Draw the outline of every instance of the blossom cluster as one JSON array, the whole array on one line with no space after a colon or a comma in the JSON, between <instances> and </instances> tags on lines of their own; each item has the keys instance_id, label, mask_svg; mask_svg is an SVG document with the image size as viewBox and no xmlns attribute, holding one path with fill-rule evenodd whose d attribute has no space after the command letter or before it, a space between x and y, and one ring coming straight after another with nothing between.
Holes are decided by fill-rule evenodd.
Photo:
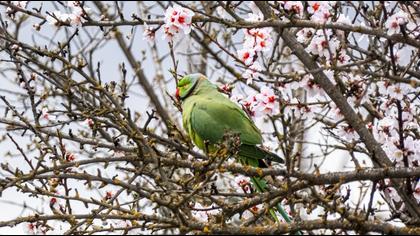
<instances>
[{"instance_id":1,"label":"blossom cluster","mask_svg":"<svg viewBox=\"0 0 420 236\"><path fill-rule=\"evenodd\" d=\"M44 223L40 222L29 222L24 224L24 233L28 235L43 235L47 234L50 230L48 226Z\"/></svg>"},{"instance_id":2,"label":"blossom cluster","mask_svg":"<svg viewBox=\"0 0 420 236\"><path fill-rule=\"evenodd\" d=\"M341 78L348 87L348 102L361 114L367 114L362 108L357 108L356 103L374 103L378 118L372 122L367 124L367 128L371 131L375 138L381 145L386 154L395 165L399 167L418 167L420 160L420 141L418 138L418 130L420 130L420 126L418 122L418 115L420 111L418 103L415 99L418 89L407 83L398 83L387 80L382 80L367 86L369 78L364 78L352 75L353 76L341 76ZM353 128L347 124L341 123L336 129L335 134L342 139L346 141L356 142L360 140L359 136ZM387 183L382 191L385 197L391 199L395 202L400 202L401 200L396 190ZM416 179L411 185L414 197L420 202L420 187ZM343 118L339 112L334 112L332 119L339 120Z\"/></svg>"},{"instance_id":3,"label":"blossom cluster","mask_svg":"<svg viewBox=\"0 0 420 236\"><path fill-rule=\"evenodd\" d=\"M250 29L244 29L244 39L243 48L238 51L238 57L247 68L243 76L243 77L247 79L247 84L251 84L253 80L258 77L258 72L262 70L261 65L257 62L258 53L266 52L270 50L273 42L271 35L272 28L254 28ZM249 5L252 11L248 16L247 21L260 21L264 19L262 12L255 6L255 3L251 2Z\"/></svg>"},{"instance_id":4,"label":"blossom cluster","mask_svg":"<svg viewBox=\"0 0 420 236\"><path fill-rule=\"evenodd\" d=\"M21 8L25 9L27 5L28 1L11 1L11 4L19 8ZM13 19L16 15L17 10L10 8L12 7L7 7L6 10L6 14Z\"/></svg>"},{"instance_id":5,"label":"blossom cluster","mask_svg":"<svg viewBox=\"0 0 420 236\"><path fill-rule=\"evenodd\" d=\"M22 8L26 8L28 1L11 1L11 4L17 7ZM7 7L6 12L8 14L13 14L14 10L10 7Z\"/></svg>"},{"instance_id":6,"label":"blossom cluster","mask_svg":"<svg viewBox=\"0 0 420 236\"><path fill-rule=\"evenodd\" d=\"M191 32L192 26L192 19L195 13L191 10L177 5L168 8L165 12L164 18L163 33L162 39L169 41L171 41L181 32L187 35ZM160 27L155 28L146 24L145 22L144 26L143 39L153 43L155 39L156 32Z\"/></svg>"},{"instance_id":7,"label":"blossom cluster","mask_svg":"<svg viewBox=\"0 0 420 236\"><path fill-rule=\"evenodd\" d=\"M309 43L305 50L312 54L327 58L326 59L328 64L332 64L333 61L336 61L338 66L346 64L350 59L345 50L341 48L339 39L337 38L338 34L334 35L332 30L317 30L309 28L304 28L297 32L297 40L301 43Z\"/></svg>"},{"instance_id":8,"label":"blossom cluster","mask_svg":"<svg viewBox=\"0 0 420 236\"><path fill-rule=\"evenodd\" d=\"M276 96L273 89L269 87L262 87L260 93L252 94L244 99L240 96L233 96L231 99L240 103L245 109L251 117L259 117L265 115L271 115L278 111L279 107L279 103L276 98Z\"/></svg>"},{"instance_id":9,"label":"blossom cluster","mask_svg":"<svg viewBox=\"0 0 420 236\"><path fill-rule=\"evenodd\" d=\"M83 22L87 21L86 20L85 18L90 11L90 8L82 6L82 2L80 1L69 1L67 2L67 6L71 11L71 13L63 13L57 10L55 11L51 14L46 17L47 22L52 25L57 26L58 26L63 23L66 23L71 25L72 26L81 26Z\"/></svg>"},{"instance_id":10,"label":"blossom cluster","mask_svg":"<svg viewBox=\"0 0 420 236\"><path fill-rule=\"evenodd\" d=\"M284 3L283 8L289 13L293 15L300 16L302 16L304 7L301 1L284 1Z\"/></svg>"},{"instance_id":11,"label":"blossom cluster","mask_svg":"<svg viewBox=\"0 0 420 236\"><path fill-rule=\"evenodd\" d=\"M175 7L170 7L166 10L164 19L165 23L163 27L164 29L164 33L163 38L168 40L172 40L178 33L182 31L184 34L188 34L191 32L192 22L192 17L194 16L194 12L186 8L185 8L178 6L173 6Z\"/></svg>"},{"instance_id":12,"label":"blossom cluster","mask_svg":"<svg viewBox=\"0 0 420 236\"><path fill-rule=\"evenodd\" d=\"M390 84L386 82L378 82L377 85L379 91L381 91L384 96L380 98L381 102L380 108L383 113L384 117L378 121L376 125L373 126L373 133L376 139L381 143L384 150L388 156L393 161L399 166L404 166L404 158L408 159L409 166L418 166L420 159L420 140L416 139L416 132L420 130L420 126L416 117L420 110L417 104L405 102L404 100L410 100L414 95L414 90L410 85L401 83L395 84Z\"/></svg>"},{"instance_id":13,"label":"blossom cluster","mask_svg":"<svg viewBox=\"0 0 420 236\"><path fill-rule=\"evenodd\" d=\"M326 23L331 21L332 16L331 11L335 4L335 2L333 1L310 1L306 11L310 14L311 14L310 19L315 22L322 23Z\"/></svg>"},{"instance_id":14,"label":"blossom cluster","mask_svg":"<svg viewBox=\"0 0 420 236\"><path fill-rule=\"evenodd\" d=\"M247 80L247 84L251 84L260 74L263 68L257 60L258 60L259 53L262 53L270 51L273 41L271 36L272 28L252 28L243 30L244 35L243 48L237 51L238 59L247 67L242 77ZM260 93L250 95L244 99L241 97L232 97L232 99L241 103L252 117L258 117L265 114L272 114L277 111L279 105L273 90L268 87L262 87ZM250 1L249 6L252 11L248 16L247 21L255 22L256 21L261 21L265 18L262 13L256 5Z\"/></svg>"},{"instance_id":15,"label":"blossom cluster","mask_svg":"<svg viewBox=\"0 0 420 236\"><path fill-rule=\"evenodd\" d=\"M286 13L287 13L289 17L296 17L301 18L305 16L306 12L310 20L314 22L323 24L326 23L330 23L333 19L334 14L332 13L333 9L336 5L336 1L308 1L306 9L304 7L301 1L282 1L281 6ZM338 22L340 22L340 15ZM286 20L288 19L283 19ZM350 22L345 22L348 23Z\"/></svg>"},{"instance_id":16,"label":"blossom cluster","mask_svg":"<svg viewBox=\"0 0 420 236\"><path fill-rule=\"evenodd\" d=\"M420 35L420 30L418 26L418 22L417 22L413 19L412 14L414 13L414 9L412 12L407 12L401 9L394 14L389 17L388 18L385 23L385 26L387 30L387 33L391 35L393 34L397 34L401 33L404 28L408 34L412 34L416 37Z\"/></svg>"}]
</instances>

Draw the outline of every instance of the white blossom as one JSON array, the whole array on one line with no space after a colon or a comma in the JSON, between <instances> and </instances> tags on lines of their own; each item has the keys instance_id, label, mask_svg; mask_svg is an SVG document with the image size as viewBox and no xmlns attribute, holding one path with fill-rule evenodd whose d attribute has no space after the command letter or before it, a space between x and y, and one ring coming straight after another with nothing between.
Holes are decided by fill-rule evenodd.
<instances>
[{"instance_id":1,"label":"white blossom","mask_svg":"<svg viewBox=\"0 0 420 236\"><path fill-rule=\"evenodd\" d=\"M182 31L185 33L183 34L188 34L191 32L192 22L192 17L194 16L194 12L186 8L176 5L176 6L168 8L165 13L164 38L168 40L172 40L175 35Z\"/></svg>"},{"instance_id":2,"label":"white blossom","mask_svg":"<svg viewBox=\"0 0 420 236\"><path fill-rule=\"evenodd\" d=\"M388 34L395 34L400 33L400 26L406 23L407 23L408 15L406 12L400 10L396 13L389 17L385 23L385 28L388 29Z\"/></svg>"}]
</instances>

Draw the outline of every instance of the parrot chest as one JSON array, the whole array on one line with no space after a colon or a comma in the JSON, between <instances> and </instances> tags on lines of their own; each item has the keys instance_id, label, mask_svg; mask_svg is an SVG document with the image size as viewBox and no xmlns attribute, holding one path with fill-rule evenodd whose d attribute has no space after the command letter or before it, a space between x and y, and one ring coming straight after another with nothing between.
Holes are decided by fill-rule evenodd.
<instances>
[{"instance_id":1,"label":"parrot chest","mask_svg":"<svg viewBox=\"0 0 420 236\"><path fill-rule=\"evenodd\" d=\"M196 106L204 105L204 104L209 101L206 100L211 100L211 98L196 98L196 96L192 96L192 97L187 98L184 102L182 106L183 110L183 125L189 136L196 146L202 150L205 150L206 146L204 140L194 128L193 120L192 119L192 115L195 108L196 110ZM206 147L209 148L209 151L213 150L213 145L210 144ZM206 121L202 119L201 123L205 125L206 125ZM207 128L211 129L212 127L210 126Z\"/></svg>"}]
</instances>

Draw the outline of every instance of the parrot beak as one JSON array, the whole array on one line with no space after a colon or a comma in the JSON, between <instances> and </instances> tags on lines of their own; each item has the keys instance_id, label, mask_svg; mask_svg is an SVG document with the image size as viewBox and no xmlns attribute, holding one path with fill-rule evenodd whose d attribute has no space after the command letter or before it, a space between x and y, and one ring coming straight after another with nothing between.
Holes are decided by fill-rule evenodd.
<instances>
[{"instance_id":1,"label":"parrot beak","mask_svg":"<svg viewBox=\"0 0 420 236\"><path fill-rule=\"evenodd\" d=\"M180 95L179 94L180 92L178 88L176 90L176 94L175 95L177 100L179 101L180 99Z\"/></svg>"}]
</instances>

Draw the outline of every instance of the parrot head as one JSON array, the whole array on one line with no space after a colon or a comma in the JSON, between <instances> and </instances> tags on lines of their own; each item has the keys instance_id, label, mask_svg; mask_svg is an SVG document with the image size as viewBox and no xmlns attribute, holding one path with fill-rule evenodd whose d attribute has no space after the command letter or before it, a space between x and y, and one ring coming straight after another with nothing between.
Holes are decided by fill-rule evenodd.
<instances>
[{"instance_id":1,"label":"parrot head","mask_svg":"<svg viewBox=\"0 0 420 236\"><path fill-rule=\"evenodd\" d=\"M196 74L190 74L185 76L178 82L176 90L176 98L179 100L181 100L185 98L189 95L190 95L196 86L198 84L199 80L205 79L207 78L203 75L199 73L194 73Z\"/></svg>"}]
</instances>

